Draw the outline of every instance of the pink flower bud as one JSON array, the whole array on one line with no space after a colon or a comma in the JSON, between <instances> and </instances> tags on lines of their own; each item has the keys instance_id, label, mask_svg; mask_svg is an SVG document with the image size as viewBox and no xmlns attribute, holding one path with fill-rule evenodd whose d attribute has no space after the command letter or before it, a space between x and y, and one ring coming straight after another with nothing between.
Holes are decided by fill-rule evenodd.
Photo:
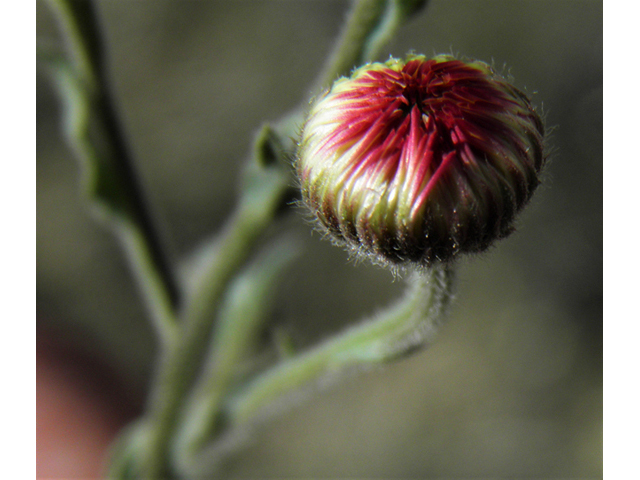
<instances>
[{"instance_id":1,"label":"pink flower bud","mask_svg":"<svg viewBox=\"0 0 640 480\"><path fill-rule=\"evenodd\" d=\"M330 237L360 254L373 255L376 262L397 265L412 263L428 266L435 261L449 261L462 252L478 252L511 232L514 217L530 199L539 182L538 175L545 161L543 145L544 127L528 98L482 62L464 62L442 55L428 60L423 56L411 56L406 60L391 59L384 63L368 64L354 71L351 78L339 78L331 88L313 103L301 135L296 164L304 201Z\"/></svg>"}]
</instances>

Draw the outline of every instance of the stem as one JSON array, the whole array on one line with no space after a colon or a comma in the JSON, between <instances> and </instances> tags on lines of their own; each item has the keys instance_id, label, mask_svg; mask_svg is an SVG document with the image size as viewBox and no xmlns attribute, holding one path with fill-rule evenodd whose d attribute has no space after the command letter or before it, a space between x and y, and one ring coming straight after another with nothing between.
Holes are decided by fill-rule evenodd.
<instances>
[{"instance_id":1,"label":"stem","mask_svg":"<svg viewBox=\"0 0 640 480\"><path fill-rule=\"evenodd\" d=\"M146 478L158 478L165 474L168 447L176 426L179 410L201 362L204 349L209 341L211 326L221 299L229 282L248 257L257 240L272 221L289 183L289 172L278 164L256 172L256 178L250 175L237 212L223 233L215 256L186 309L182 334L174 348L170 349L162 360L150 399L148 419L150 423L147 450L143 459L143 470Z\"/></svg>"},{"instance_id":2,"label":"stem","mask_svg":"<svg viewBox=\"0 0 640 480\"><path fill-rule=\"evenodd\" d=\"M323 71L319 83L323 88L329 85L340 76L346 75L354 68L363 63L363 55L369 37L379 23L381 17L384 12L386 0L359 0L353 2L352 7L340 38Z\"/></svg>"},{"instance_id":3,"label":"stem","mask_svg":"<svg viewBox=\"0 0 640 480\"><path fill-rule=\"evenodd\" d=\"M181 471L187 471L194 455L222 429L220 412L229 390L237 383L238 367L255 345L267 319L274 301L273 291L284 269L300 252L298 244L287 236L281 236L267 249L263 250L257 258L235 278L226 291L214 328L214 334L203 369L183 409L180 426L173 443L173 451L176 464Z\"/></svg>"},{"instance_id":4,"label":"stem","mask_svg":"<svg viewBox=\"0 0 640 480\"><path fill-rule=\"evenodd\" d=\"M418 348L426 348L434 335L451 298L453 271L447 267L440 266L431 268L425 275L416 275L410 279L406 296L397 304L368 321L354 327L307 352L283 362L248 384L229 401L227 415L232 425L242 425L253 421L264 413L277 407L279 402L307 387L326 383L326 380L334 380L349 369L387 362Z\"/></svg>"},{"instance_id":5,"label":"stem","mask_svg":"<svg viewBox=\"0 0 640 480\"><path fill-rule=\"evenodd\" d=\"M440 265L415 275L409 279L405 296L396 304L372 318L335 336L314 348L285 360L236 389L234 394L228 395L220 415L227 428L208 443L200 445L199 449L191 448L178 453L184 455L182 469L196 478L215 469L224 457L238 450L247 439L256 432L254 427L263 423L274 415L280 413L309 394L338 381L351 371L365 368L394 360L415 350L429 346L443 318L452 297L453 270L449 267Z\"/></svg>"},{"instance_id":6,"label":"stem","mask_svg":"<svg viewBox=\"0 0 640 480\"><path fill-rule=\"evenodd\" d=\"M239 212L224 235L215 258L199 290L189 302L185 314L185 325L183 334L175 348L171 350L161 363L149 407L150 436L143 462L143 472L149 478L156 478L166 473L168 451L179 417L179 410L190 387L203 354L217 307L227 285L234 274L247 257L250 249L273 217L271 201L266 201L259 195L250 192L244 197L252 206L241 205ZM380 28L394 31L401 23L384 21L384 16L401 10L405 17L414 12L406 9L391 9L389 2L400 5L406 0L360 0L354 5L344 32L321 78L322 86L334 80L336 76L345 74L362 62L366 55L377 55L377 49L382 47ZM263 167L271 163L265 159L263 146L268 144L269 131L264 129L254 146L254 158L261 159ZM274 191L280 197L286 187L286 182ZM283 139L290 132L280 132ZM285 121L283 125L290 126L294 124ZM254 192L259 192L261 188L255 188Z\"/></svg>"},{"instance_id":7,"label":"stem","mask_svg":"<svg viewBox=\"0 0 640 480\"><path fill-rule=\"evenodd\" d=\"M47 0L64 36L64 40L73 69L84 82L94 90L98 88L98 67L102 62L102 50L92 2L88 1L68 0Z\"/></svg>"},{"instance_id":8,"label":"stem","mask_svg":"<svg viewBox=\"0 0 640 480\"><path fill-rule=\"evenodd\" d=\"M64 34L69 53L71 69L58 60L55 72L67 104L67 138L85 166L87 192L95 211L121 241L149 309L158 334L163 344L169 342L175 335L176 324L175 313L179 300L178 286L161 242L134 168L109 90L102 45L98 34L99 28L93 3L81 0L48 0Z\"/></svg>"},{"instance_id":9,"label":"stem","mask_svg":"<svg viewBox=\"0 0 640 480\"><path fill-rule=\"evenodd\" d=\"M100 98L99 107L108 136L112 141L117 168L122 182L121 186L125 191L130 200L132 217L135 224L140 233L139 240L140 251L144 251L149 260L145 262L135 250L128 250L138 273L144 278L152 271L157 278L157 284L154 290L158 293L163 290L174 312L179 306L179 290L175 275L171 267L161 241L134 167L122 131L118 122L110 95L105 93ZM106 86L108 82L100 74L100 83Z\"/></svg>"},{"instance_id":10,"label":"stem","mask_svg":"<svg viewBox=\"0 0 640 480\"><path fill-rule=\"evenodd\" d=\"M348 75L353 69L365 63L375 60L385 46L393 37L407 18L414 14L426 5L427 0L356 0L353 4L342 34L321 75L318 83L319 87L325 88L332 83L339 77Z\"/></svg>"},{"instance_id":11,"label":"stem","mask_svg":"<svg viewBox=\"0 0 640 480\"><path fill-rule=\"evenodd\" d=\"M157 376L149 400L148 413L139 428L142 433L136 437L136 452L141 452L130 469L148 478L158 478L168 474L168 452L183 403L202 358L220 300L240 266L245 262L257 240L273 219L289 183L288 169L270 164L263 148L261 174L249 176L249 185L245 190L238 211L222 235L216 256L183 312L184 322L179 332L175 316L179 301L179 291L149 214L109 92L101 42L93 4L82 0L49 0L66 35L73 67L67 75L65 88L71 91L68 109L77 115L69 121L69 137L87 166L89 191L93 205L117 234L125 247L151 311L164 348L158 365ZM390 12L390 0L361 0L354 7L344 34L323 76L323 84L347 72L380 49L380 28L387 30L400 24L384 21L385 12ZM256 142L256 151L267 144L266 135Z\"/></svg>"}]
</instances>

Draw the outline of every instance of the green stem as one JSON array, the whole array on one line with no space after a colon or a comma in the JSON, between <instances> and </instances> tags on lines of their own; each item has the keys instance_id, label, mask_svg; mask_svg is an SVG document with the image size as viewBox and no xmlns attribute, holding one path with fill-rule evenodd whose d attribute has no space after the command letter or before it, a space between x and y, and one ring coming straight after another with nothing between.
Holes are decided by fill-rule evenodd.
<instances>
[{"instance_id":1,"label":"green stem","mask_svg":"<svg viewBox=\"0 0 640 480\"><path fill-rule=\"evenodd\" d=\"M348 75L354 68L376 59L384 47L393 37L406 19L415 13L426 5L427 0L359 0L354 2L339 41L333 51L319 79L318 86L324 88L334 82L338 77Z\"/></svg>"},{"instance_id":2,"label":"green stem","mask_svg":"<svg viewBox=\"0 0 640 480\"><path fill-rule=\"evenodd\" d=\"M176 332L176 311L179 299L178 286L160 241L134 168L109 90L98 24L92 2L80 0L49 0L66 40L71 65L59 58L42 58L52 67L66 106L65 130L68 140L85 167L84 180L86 193L94 211L121 241L141 289L162 344L172 341Z\"/></svg>"},{"instance_id":3,"label":"green stem","mask_svg":"<svg viewBox=\"0 0 640 480\"><path fill-rule=\"evenodd\" d=\"M415 274L409 279L406 295L396 304L372 318L335 336L314 348L285 360L236 389L235 393L226 396L226 401L220 414L225 423L226 429L208 444L182 452L187 454L183 470L196 477L215 469L221 459L237 450L258 425L284 410L295 400L330 383L335 383L352 370L365 368L394 360L419 348L427 348L443 318L452 297L453 270L445 266L435 266L430 270Z\"/></svg>"},{"instance_id":4,"label":"green stem","mask_svg":"<svg viewBox=\"0 0 640 480\"><path fill-rule=\"evenodd\" d=\"M356 326L310 350L281 363L248 384L229 401L227 415L231 425L241 425L254 421L281 401L304 388L320 384L323 380L339 378L340 374L353 368L390 361L417 348L425 348L430 342L437 329L451 297L453 271L449 268L440 266L410 279L406 296L397 304L368 321Z\"/></svg>"},{"instance_id":5,"label":"green stem","mask_svg":"<svg viewBox=\"0 0 640 480\"><path fill-rule=\"evenodd\" d=\"M49 0L56 7L67 29L76 72L84 87L90 108L92 126L98 125L110 153L107 160L96 158L92 167L99 173L94 179L95 203L101 206L119 229L150 304L156 307L159 329L168 337L158 365L157 375L149 399L148 413L139 428L145 433L137 436L136 445L141 457L131 468L146 478L159 478L168 474L168 452L184 400L201 362L219 303L230 281L247 258L257 240L270 223L289 184L288 171L268 165L266 142L258 141L256 158L263 158L262 171L268 176L248 175L255 183L245 190L239 209L222 236L213 261L183 311L183 323L176 333L174 314L177 304L178 292L159 245L135 177L107 90L99 39L92 5L80 0ZM400 0L362 0L354 6L347 28L323 77L323 83L333 80L335 76L345 74L380 49L380 29L395 28L399 23L385 21L384 16L390 11L388 2ZM90 130L87 122L83 126L85 135Z\"/></svg>"},{"instance_id":6,"label":"green stem","mask_svg":"<svg viewBox=\"0 0 640 480\"><path fill-rule=\"evenodd\" d=\"M146 478L158 478L165 474L168 446L175 429L180 407L200 365L205 347L209 341L211 326L221 299L229 282L247 259L254 245L271 222L279 207L290 182L289 172L280 165L273 165L267 168L260 168L258 159L254 159L255 175L248 175L246 187L237 212L223 233L212 261L191 298L184 313L184 326L179 340L162 360L150 399L148 416L149 426L149 435L147 447L143 460L143 471Z\"/></svg>"},{"instance_id":7,"label":"green stem","mask_svg":"<svg viewBox=\"0 0 640 480\"><path fill-rule=\"evenodd\" d=\"M369 37L376 28L385 9L386 0L360 0L354 1L338 43L330 56L326 66L323 70L319 83L323 87L329 85L339 77L347 74L354 68L365 62L363 57Z\"/></svg>"},{"instance_id":8,"label":"green stem","mask_svg":"<svg viewBox=\"0 0 640 480\"><path fill-rule=\"evenodd\" d=\"M273 292L278 278L286 267L300 252L297 243L287 236L278 238L268 249L263 250L257 258L235 278L227 290L214 327L213 340L208 350L208 356L204 363L204 368L195 385L183 410L180 428L175 438L173 449L177 466L183 471L189 468L193 454L198 452L202 446L213 438L222 427L219 413L229 389L237 382L238 368L256 343L274 300Z\"/></svg>"},{"instance_id":9,"label":"green stem","mask_svg":"<svg viewBox=\"0 0 640 480\"><path fill-rule=\"evenodd\" d=\"M75 0L47 0L64 36L64 40L72 67L78 76L94 91L99 88L98 71L98 65L102 65L102 53L101 42L98 34L99 30L96 22L93 3L89 1Z\"/></svg>"}]
</instances>

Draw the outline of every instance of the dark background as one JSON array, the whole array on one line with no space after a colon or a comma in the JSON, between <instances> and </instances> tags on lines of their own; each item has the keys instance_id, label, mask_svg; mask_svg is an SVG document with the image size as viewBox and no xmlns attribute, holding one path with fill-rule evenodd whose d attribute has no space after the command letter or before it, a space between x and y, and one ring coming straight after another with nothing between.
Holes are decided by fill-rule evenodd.
<instances>
[{"instance_id":1,"label":"dark background","mask_svg":"<svg viewBox=\"0 0 640 480\"><path fill-rule=\"evenodd\" d=\"M463 260L459 268L457 297L446 325L431 348L381 370L362 375L316 396L255 434L255 440L230 463L226 472L232 477L305 476L333 477L524 476L549 477L601 477L602 473L602 3L598 1L434 1L402 30L386 53L399 57L410 51L427 54L452 53L492 63L529 94L545 115L552 155L543 176L544 184L519 219L517 232L484 255ZM275 120L315 93L310 88L339 31L348 3L341 1L160 1L98 1L110 56L111 73L121 115L140 174L175 261L182 259L220 227L234 207L236 186L255 131L264 120ZM134 410L142 404L153 362L153 338L121 252L112 237L89 217L79 194L77 165L60 136L59 105L46 75L37 74L37 299L39 338L89 354L112 373L122 390L118 398ZM311 232L301 216L294 214L288 223L305 245L305 256L290 270L279 291L274 323L290 330L300 346L311 344L346 323L381 308L400 293L403 283L377 267L349 262L346 254ZM55 38L57 33L46 5L38 2L37 33L40 38Z\"/></svg>"}]
</instances>

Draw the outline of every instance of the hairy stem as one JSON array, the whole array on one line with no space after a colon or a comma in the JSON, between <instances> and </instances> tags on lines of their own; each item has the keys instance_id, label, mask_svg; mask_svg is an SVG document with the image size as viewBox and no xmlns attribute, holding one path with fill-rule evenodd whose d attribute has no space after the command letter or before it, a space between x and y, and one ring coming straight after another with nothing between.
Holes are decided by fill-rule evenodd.
<instances>
[{"instance_id":1,"label":"hairy stem","mask_svg":"<svg viewBox=\"0 0 640 480\"><path fill-rule=\"evenodd\" d=\"M249 383L230 400L227 413L231 424L243 424L254 420L262 414L277 406L277 402L307 386L313 386L324 380L338 377L340 373L352 368L387 362L416 349L427 347L434 335L451 298L453 272L449 267L437 266L422 274L415 274L408 282L407 294L400 302L373 318L338 335L310 350L281 363Z\"/></svg>"},{"instance_id":2,"label":"hairy stem","mask_svg":"<svg viewBox=\"0 0 640 480\"><path fill-rule=\"evenodd\" d=\"M45 58L52 70L66 104L65 125L68 140L85 167L85 191L94 211L113 232L122 244L147 304L160 339L164 345L175 336L176 321L175 314L179 300L178 286L145 198L132 161L108 86L103 50L93 2L78 0L48 0L58 20L67 45L69 61L59 58Z\"/></svg>"},{"instance_id":3,"label":"hairy stem","mask_svg":"<svg viewBox=\"0 0 640 480\"><path fill-rule=\"evenodd\" d=\"M220 414L226 428L216 436L210 437L208 443L201 446L199 450L192 448L181 451L182 470L197 478L216 469L221 460L239 449L247 438L255 432L255 428L317 390L339 381L348 373L395 360L416 350L429 346L443 318L452 297L453 270L449 267L440 265L411 276L408 280L406 294L400 301L373 317L355 326L336 334L326 341L302 353L293 355L237 387L227 397ZM202 413L195 412L199 419L206 418ZM193 429L197 432L203 430L196 425Z\"/></svg>"}]
</instances>

